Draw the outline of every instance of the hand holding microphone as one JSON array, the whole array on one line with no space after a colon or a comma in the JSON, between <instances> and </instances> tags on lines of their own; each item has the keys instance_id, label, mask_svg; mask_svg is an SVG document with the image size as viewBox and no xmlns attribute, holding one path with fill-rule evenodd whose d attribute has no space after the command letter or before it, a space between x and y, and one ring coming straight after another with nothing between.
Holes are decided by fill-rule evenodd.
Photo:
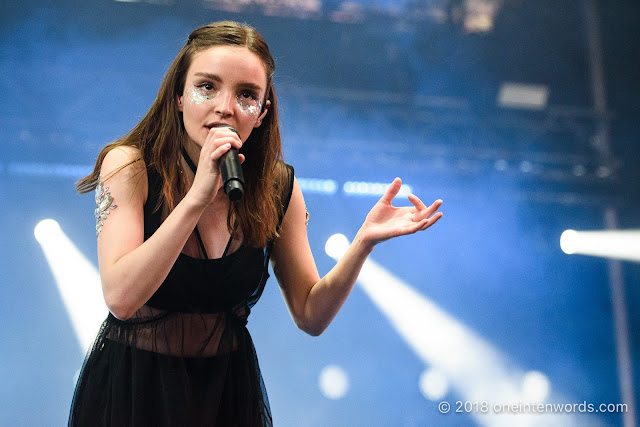
<instances>
[{"instance_id":1,"label":"hand holding microphone","mask_svg":"<svg viewBox=\"0 0 640 427\"><path fill-rule=\"evenodd\" d=\"M238 201L243 197L244 191L244 179L239 154L239 150L235 148L232 148L220 158L220 171L225 193L231 201ZM213 127L226 127L239 135L237 131L230 125L223 123L219 123Z\"/></svg>"}]
</instances>

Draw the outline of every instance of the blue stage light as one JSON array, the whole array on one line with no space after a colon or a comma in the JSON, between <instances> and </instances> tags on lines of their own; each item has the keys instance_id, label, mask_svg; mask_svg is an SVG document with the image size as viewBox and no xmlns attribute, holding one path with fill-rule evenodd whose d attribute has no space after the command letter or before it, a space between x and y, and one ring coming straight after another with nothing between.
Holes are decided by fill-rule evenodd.
<instances>
[{"instance_id":1,"label":"blue stage light","mask_svg":"<svg viewBox=\"0 0 640 427\"><path fill-rule=\"evenodd\" d=\"M88 175L93 169L93 167L88 165L79 165L48 163L25 162L12 162L7 165L7 174L14 175L44 177L50 177L77 178Z\"/></svg>"},{"instance_id":2,"label":"blue stage light","mask_svg":"<svg viewBox=\"0 0 640 427\"><path fill-rule=\"evenodd\" d=\"M331 195L335 194L337 190L338 186L335 180L328 179L297 178L298 183L302 191L306 193L317 193Z\"/></svg>"},{"instance_id":3,"label":"blue stage light","mask_svg":"<svg viewBox=\"0 0 640 427\"><path fill-rule=\"evenodd\" d=\"M343 190L345 194L350 195L373 196L382 196L386 191L390 184L388 183L367 182L361 181L347 181L343 186ZM406 197L412 192L412 188L409 185L403 184L398 193L398 197Z\"/></svg>"}]
</instances>

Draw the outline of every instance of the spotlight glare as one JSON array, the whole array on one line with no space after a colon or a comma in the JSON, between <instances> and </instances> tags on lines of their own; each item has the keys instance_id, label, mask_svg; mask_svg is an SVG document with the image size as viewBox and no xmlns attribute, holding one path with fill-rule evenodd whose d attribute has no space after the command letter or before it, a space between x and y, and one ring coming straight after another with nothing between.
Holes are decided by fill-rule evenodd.
<instances>
[{"instance_id":1,"label":"spotlight glare","mask_svg":"<svg viewBox=\"0 0 640 427\"><path fill-rule=\"evenodd\" d=\"M550 389L550 382L546 375L538 371L529 371L524 375L522 387L522 393L526 400L532 402L543 402L548 397Z\"/></svg>"},{"instance_id":2,"label":"spotlight glare","mask_svg":"<svg viewBox=\"0 0 640 427\"><path fill-rule=\"evenodd\" d=\"M577 231L570 229L564 231L561 235L560 240L560 246L564 253L569 254L575 254L579 237Z\"/></svg>"},{"instance_id":3,"label":"spotlight glare","mask_svg":"<svg viewBox=\"0 0 640 427\"><path fill-rule=\"evenodd\" d=\"M560 245L562 250L568 254L578 254L596 256L631 261L640 262L640 230L619 230L597 231L583 231L567 230L560 236Z\"/></svg>"},{"instance_id":4,"label":"spotlight glare","mask_svg":"<svg viewBox=\"0 0 640 427\"><path fill-rule=\"evenodd\" d=\"M44 219L38 223L34 229L34 235L36 239L39 243L55 238L57 234L61 233L61 229L59 225L55 220L51 219Z\"/></svg>"},{"instance_id":5,"label":"spotlight glare","mask_svg":"<svg viewBox=\"0 0 640 427\"><path fill-rule=\"evenodd\" d=\"M46 219L38 223L34 230L34 234L41 247L54 278L61 298L65 306L80 346L83 352L87 351L94 339L102 322L108 313L102 295L99 275L96 269L65 234L57 222L51 219Z\"/></svg>"},{"instance_id":6,"label":"spotlight glare","mask_svg":"<svg viewBox=\"0 0 640 427\"><path fill-rule=\"evenodd\" d=\"M340 259L345 253L349 246L349 242L346 236L342 234L333 234L327 241L325 245L325 252L332 258L336 259Z\"/></svg>"},{"instance_id":7,"label":"spotlight glare","mask_svg":"<svg viewBox=\"0 0 640 427\"><path fill-rule=\"evenodd\" d=\"M337 184L334 180L328 179L297 178L298 183L300 187L303 192L316 193L331 195L335 194L338 188Z\"/></svg>"},{"instance_id":8,"label":"spotlight glare","mask_svg":"<svg viewBox=\"0 0 640 427\"><path fill-rule=\"evenodd\" d=\"M348 195L365 196L382 196L387 190L390 184L388 183L365 182L353 181L347 181L343 186L344 193ZM397 196L400 197L406 197L412 193L412 187L406 184L402 184Z\"/></svg>"},{"instance_id":9,"label":"spotlight glare","mask_svg":"<svg viewBox=\"0 0 640 427\"><path fill-rule=\"evenodd\" d=\"M494 164L494 168L499 171L504 171L508 169L508 162L504 159L498 159Z\"/></svg>"},{"instance_id":10,"label":"spotlight glare","mask_svg":"<svg viewBox=\"0 0 640 427\"><path fill-rule=\"evenodd\" d=\"M411 186L403 184L400 189L398 193L398 196L403 197L408 197L408 195L412 193L412 189Z\"/></svg>"},{"instance_id":11,"label":"spotlight glare","mask_svg":"<svg viewBox=\"0 0 640 427\"><path fill-rule=\"evenodd\" d=\"M449 384L445 375L436 369L427 369L420 375L419 386L424 397L432 401L442 400L448 392Z\"/></svg>"},{"instance_id":12,"label":"spotlight glare","mask_svg":"<svg viewBox=\"0 0 640 427\"><path fill-rule=\"evenodd\" d=\"M323 368L319 376L319 386L322 393L328 399L336 400L344 397L348 391L349 385L349 380L348 375L341 367L334 365L329 365Z\"/></svg>"}]
</instances>

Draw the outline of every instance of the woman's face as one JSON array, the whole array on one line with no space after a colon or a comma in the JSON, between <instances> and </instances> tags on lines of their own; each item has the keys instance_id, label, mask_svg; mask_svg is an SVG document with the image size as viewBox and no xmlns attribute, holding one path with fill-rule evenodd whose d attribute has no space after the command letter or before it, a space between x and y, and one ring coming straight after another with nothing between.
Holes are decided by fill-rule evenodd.
<instances>
[{"instance_id":1,"label":"woman's face","mask_svg":"<svg viewBox=\"0 0 640 427\"><path fill-rule=\"evenodd\" d=\"M267 78L265 67L261 59L245 47L227 46L215 46L196 53L186 75L183 95L178 97L178 110L183 113L183 121L187 137L202 148L211 127L223 123L231 126L239 133L241 141L245 142L254 128L258 127L267 113L263 101L265 97Z\"/></svg>"}]
</instances>

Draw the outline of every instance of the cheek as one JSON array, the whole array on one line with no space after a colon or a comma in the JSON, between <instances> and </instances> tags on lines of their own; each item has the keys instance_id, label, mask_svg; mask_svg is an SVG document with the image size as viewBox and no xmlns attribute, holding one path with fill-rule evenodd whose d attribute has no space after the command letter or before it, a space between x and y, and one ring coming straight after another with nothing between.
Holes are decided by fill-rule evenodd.
<instances>
[{"instance_id":1,"label":"cheek","mask_svg":"<svg viewBox=\"0 0 640 427\"><path fill-rule=\"evenodd\" d=\"M219 92L213 92L207 91L201 88L193 87L188 90L186 90L184 98L186 103L197 106L211 101L215 99L219 94Z\"/></svg>"},{"instance_id":2,"label":"cheek","mask_svg":"<svg viewBox=\"0 0 640 427\"><path fill-rule=\"evenodd\" d=\"M245 99L241 98L237 100L238 108L242 114L250 118L254 119L254 120L258 118L262 110L262 102L257 100L251 99Z\"/></svg>"}]
</instances>

